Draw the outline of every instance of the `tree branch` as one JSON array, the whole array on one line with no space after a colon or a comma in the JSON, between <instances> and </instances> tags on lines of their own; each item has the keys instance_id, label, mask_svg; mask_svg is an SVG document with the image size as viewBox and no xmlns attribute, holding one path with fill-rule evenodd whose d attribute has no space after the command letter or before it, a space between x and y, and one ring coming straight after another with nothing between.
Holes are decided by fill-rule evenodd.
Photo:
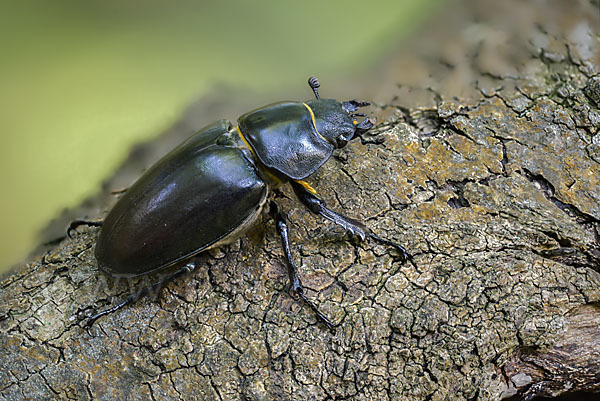
<instances>
[{"instance_id":1,"label":"tree branch","mask_svg":"<svg viewBox=\"0 0 600 401\"><path fill-rule=\"evenodd\" d=\"M170 284L156 299L147 299L99 320L88 334L76 318L115 303L150 278L118 283L99 273L92 253L98 229L88 228L19 268L0 282L0 395L6 399L209 399L496 400L513 395L553 395L576 390L599 391L600 207L600 104L599 38L591 28L600 21L594 5L589 2L472 2L446 11L447 24L462 35L433 34L414 46L425 50L432 37L442 46L412 55L413 66L422 66L435 79L414 77L412 95L426 99L418 102L392 80L376 90L393 98L377 109L381 124L369 134L340 151L309 181L333 209L363 221L382 237L403 244L415 259L405 264L391 248L371 242L354 245L341 239L337 229L299 206L289 188L279 200L290 221L292 249L307 296L338 327L334 334L317 325L314 314L287 294L285 260L272 222L265 216L262 224L231 246L199 256L199 270ZM464 20L489 15L509 3L513 9L482 25ZM522 29L498 30L502 23L516 15ZM385 75L407 64L405 55L389 63ZM469 83L456 90L456 82L466 75ZM446 51L454 39L457 53Z\"/></svg>"}]
</instances>

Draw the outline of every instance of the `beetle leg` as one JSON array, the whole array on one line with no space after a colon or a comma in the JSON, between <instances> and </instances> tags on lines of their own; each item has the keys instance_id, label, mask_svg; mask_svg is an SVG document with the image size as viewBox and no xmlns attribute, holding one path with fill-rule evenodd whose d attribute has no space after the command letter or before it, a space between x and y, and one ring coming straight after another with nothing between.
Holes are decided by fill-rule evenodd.
<instances>
[{"instance_id":1,"label":"beetle leg","mask_svg":"<svg viewBox=\"0 0 600 401\"><path fill-rule=\"evenodd\" d=\"M302 185L294 181L290 181L295 193L303 204L314 213L320 215L325 218L342 227L348 232L363 241L368 237L382 244L394 247L400 252L404 261L408 260L411 257L402 245L393 242L379 237L358 221L339 214L329 209L324 202L308 190Z\"/></svg>"},{"instance_id":2,"label":"beetle leg","mask_svg":"<svg viewBox=\"0 0 600 401\"><path fill-rule=\"evenodd\" d=\"M79 227L84 225L96 227L102 226L103 221L99 221L77 220L73 220L67 229L67 236L72 239L72 232L77 230L76 229Z\"/></svg>"},{"instance_id":3,"label":"beetle leg","mask_svg":"<svg viewBox=\"0 0 600 401\"><path fill-rule=\"evenodd\" d=\"M327 325L330 330L334 329L334 324L320 312L316 306L304 295L304 289L298 277L298 269L292 257L290 248L288 232L287 222L276 203L271 201L270 208L270 213L273 217L275 219L278 232L282 240L282 243L288 264L288 272L290 283L290 287L291 291L299 296L313 311L321 321Z\"/></svg>"},{"instance_id":4,"label":"beetle leg","mask_svg":"<svg viewBox=\"0 0 600 401\"><path fill-rule=\"evenodd\" d=\"M193 270L197 267L194 262L190 262L177 270L162 278L157 282L149 286L147 286L136 292L131 294L120 303L108 309L98 313L89 318L86 325L88 329L100 318L116 311L130 304L134 303L141 298L156 291L159 291L165 285L176 278Z\"/></svg>"},{"instance_id":5,"label":"beetle leg","mask_svg":"<svg viewBox=\"0 0 600 401\"><path fill-rule=\"evenodd\" d=\"M277 230L281 238L284 251L288 265L288 273L290 281L290 289L295 293L299 293L303 291L302 285L298 277L298 269L292 257L289 241L289 234L286 220L276 204L272 201L270 212L273 216L276 222Z\"/></svg>"}]
</instances>

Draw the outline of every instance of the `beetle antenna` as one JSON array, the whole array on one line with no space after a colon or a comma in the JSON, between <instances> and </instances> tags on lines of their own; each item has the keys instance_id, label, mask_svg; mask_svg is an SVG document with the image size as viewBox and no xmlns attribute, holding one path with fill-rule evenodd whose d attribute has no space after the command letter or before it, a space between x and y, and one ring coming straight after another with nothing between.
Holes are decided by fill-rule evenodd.
<instances>
[{"instance_id":1,"label":"beetle antenna","mask_svg":"<svg viewBox=\"0 0 600 401\"><path fill-rule=\"evenodd\" d=\"M308 83L311 88L313 91L317 100L320 99L319 92L318 94L318 89L320 86L320 84L318 79L316 76L312 76L308 79Z\"/></svg>"}]
</instances>

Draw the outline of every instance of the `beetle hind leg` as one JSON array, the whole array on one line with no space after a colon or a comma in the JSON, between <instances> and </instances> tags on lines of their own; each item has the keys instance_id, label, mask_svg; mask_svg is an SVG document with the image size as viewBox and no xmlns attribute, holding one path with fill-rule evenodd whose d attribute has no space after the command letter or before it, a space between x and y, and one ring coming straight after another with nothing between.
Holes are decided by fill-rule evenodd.
<instances>
[{"instance_id":1,"label":"beetle hind leg","mask_svg":"<svg viewBox=\"0 0 600 401\"><path fill-rule=\"evenodd\" d=\"M384 239L373 233L361 223L353 219L346 217L335 212L328 208L324 202L309 191L302 185L294 181L290 181L294 191L302 203L310 210L314 213L320 215L325 218L342 227L349 233L363 241L367 238L372 239L378 243L392 247L399 251L404 262L412 257L403 246L394 242Z\"/></svg>"},{"instance_id":2,"label":"beetle hind leg","mask_svg":"<svg viewBox=\"0 0 600 401\"><path fill-rule=\"evenodd\" d=\"M118 304L113 306L90 317L86 323L86 328L89 329L99 318L112 313L126 306L134 303L143 297L161 290L164 286L178 277L196 269L196 265L194 262L190 262L164 277L155 283L145 287L130 295Z\"/></svg>"},{"instance_id":3,"label":"beetle hind leg","mask_svg":"<svg viewBox=\"0 0 600 401\"><path fill-rule=\"evenodd\" d=\"M292 257L290 248L287 224L286 220L275 202L271 202L270 207L270 213L273 217L275 219L278 232L282 240L284 251L288 264L288 272L290 283L290 290L301 298L304 303L312 310L320 321L326 324L329 329L333 330L335 326L328 318L324 316L312 302L305 296L303 287L298 276L298 269Z\"/></svg>"}]
</instances>

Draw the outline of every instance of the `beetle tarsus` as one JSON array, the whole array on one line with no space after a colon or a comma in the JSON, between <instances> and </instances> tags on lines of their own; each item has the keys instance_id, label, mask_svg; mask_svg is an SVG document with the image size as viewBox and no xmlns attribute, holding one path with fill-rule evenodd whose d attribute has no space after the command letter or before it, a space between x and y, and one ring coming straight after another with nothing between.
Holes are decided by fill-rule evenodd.
<instances>
[{"instance_id":1,"label":"beetle tarsus","mask_svg":"<svg viewBox=\"0 0 600 401\"><path fill-rule=\"evenodd\" d=\"M388 240L382 238L373 233L361 223L355 220L339 214L326 207L326 203L307 190L301 185L293 181L290 181L294 191L300 200L310 211L323 217L344 228L347 232L363 241L368 237L382 244L394 247L402 254L403 261L409 260L410 256L403 246Z\"/></svg>"},{"instance_id":2,"label":"beetle tarsus","mask_svg":"<svg viewBox=\"0 0 600 401\"><path fill-rule=\"evenodd\" d=\"M303 300L306 305L310 307L321 322L325 324L328 328L331 331L335 330L335 325L319 311L317 307L311 302L307 299L303 292L303 289L299 290L301 291L296 291L296 294Z\"/></svg>"},{"instance_id":3,"label":"beetle tarsus","mask_svg":"<svg viewBox=\"0 0 600 401\"><path fill-rule=\"evenodd\" d=\"M102 226L102 221L77 220L76 220L73 220L67 229L67 236L72 239L73 238L72 234L78 227L83 226L87 226L98 227Z\"/></svg>"},{"instance_id":4,"label":"beetle tarsus","mask_svg":"<svg viewBox=\"0 0 600 401\"><path fill-rule=\"evenodd\" d=\"M100 312L93 316L89 318L85 325L87 329L91 328L96 321L100 318L122 308L133 301L129 301L129 296L127 299L119 304L112 307L104 311Z\"/></svg>"},{"instance_id":5,"label":"beetle tarsus","mask_svg":"<svg viewBox=\"0 0 600 401\"><path fill-rule=\"evenodd\" d=\"M381 238L373 233L369 233L369 237L378 242L384 245L386 245L390 246L394 248L400 252L402 256L402 261L406 261L413 258L412 257L406 250L403 246L394 242Z\"/></svg>"},{"instance_id":6,"label":"beetle tarsus","mask_svg":"<svg viewBox=\"0 0 600 401\"><path fill-rule=\"evenodd\" d=\"M270 213L273 217L275 219L278 232L282 240L282 244L288 265L288 272L290 283L290 291L297 295L301 298L304 303L312 310L320 321L327 325L330 330L334 329L334 324L321 313L318 309L304 294L304 289L298 276L298 269L291 254L288 231L287 222L283 214L275 202L270 202Z\"/></svg>"}]
</instances>

